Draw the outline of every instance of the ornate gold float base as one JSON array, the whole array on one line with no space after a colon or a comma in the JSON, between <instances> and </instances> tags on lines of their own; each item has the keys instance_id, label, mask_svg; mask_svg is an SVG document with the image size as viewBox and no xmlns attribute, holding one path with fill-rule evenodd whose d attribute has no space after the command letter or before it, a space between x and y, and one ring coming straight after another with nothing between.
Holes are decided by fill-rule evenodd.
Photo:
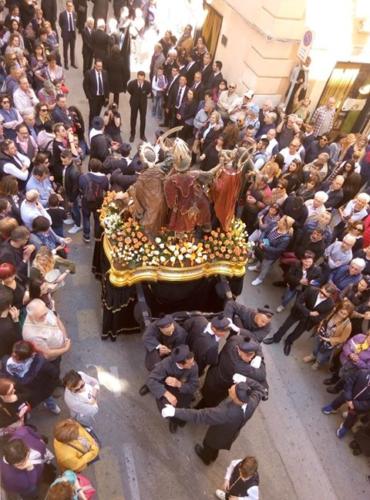
<instances>
[{"instance_id":1,"label":"ornate gold float base","mask_svg":"<svg viewBox=\"0 0 370 500\"><path fill-rule=\"evenodd\" d=\"M155 282L159 281L178 282L190 281L217 275L221 275L229 277L241 277L245 274L246 262L242 263L234 263L227 261L219 261L210 263L206 263L189 267L146 266L131 268L117 268L112 260L110 244L108 238L104 235L103 242L103 248L110 264L109 279L112 285L117 287L130 286L143 281Z\"/></svg>"}]
</instances>

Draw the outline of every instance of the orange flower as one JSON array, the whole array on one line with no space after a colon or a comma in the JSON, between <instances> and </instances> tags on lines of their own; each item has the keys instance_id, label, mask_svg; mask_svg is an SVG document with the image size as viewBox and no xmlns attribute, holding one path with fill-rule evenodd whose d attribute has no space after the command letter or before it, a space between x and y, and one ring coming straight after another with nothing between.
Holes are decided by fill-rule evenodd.
<instances>
[{"instance_id":1,"label":"orange flower","mask_svg":"<svg viewBox=\"0 0 370 500\"><path fill-rule=\"evenodd\" d=\"M235 247L234 250L234 252L236 256L240 256L242 252L242 251L239 247Z\"/></svg>"},{"instance_id":2,"label":"orange flower","mask_svg":"<svg viewBox=\"0 0 370 500\"><path fill-rule=\"evenodd\" d=\"M132 241L130 237L126 237L125 240L124 240L127 245L131 243Z\"/></svg>"},{"instance_id":3,"label":"orange flower","mask_svg":"<svg viewBox=\"0 0 370 500\"><path fill-rule=\"evenodd\" d=\"M221 246L221 250L222 252L226 252L226 247L225 246Z\"/></svg>"}]
</instances>

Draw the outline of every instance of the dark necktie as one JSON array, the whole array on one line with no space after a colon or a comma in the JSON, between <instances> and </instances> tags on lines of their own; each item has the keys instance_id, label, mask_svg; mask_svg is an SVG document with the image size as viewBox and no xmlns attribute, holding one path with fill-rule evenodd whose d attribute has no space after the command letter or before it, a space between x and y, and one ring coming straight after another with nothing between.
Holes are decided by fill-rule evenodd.
<instances>
[{"instance_id":1,"label":"dark necktie","mask_svg":"<svg viewBox=\"0 0 370 500\"><path fill-rule=\"evenodd\" d=\"M98 95L103 95L103 85L101 73L99 71L98 76Z\"/></svg>"},{"instance_id":2,"label":"dark necktie","mask_svg":"<svg viewBox=\"0 0 370 500\"><path fill-rule=\"evenodd\" d=\"M68 13L68 29L69 31L73 31L74 30L73 21L72 13Z\"/></svg>"}]
</instances>

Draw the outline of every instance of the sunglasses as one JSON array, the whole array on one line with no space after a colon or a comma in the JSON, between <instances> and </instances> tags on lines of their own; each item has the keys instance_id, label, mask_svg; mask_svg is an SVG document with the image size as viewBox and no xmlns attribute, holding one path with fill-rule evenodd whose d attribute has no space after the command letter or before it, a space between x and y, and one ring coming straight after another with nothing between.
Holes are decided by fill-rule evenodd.
<instances>
[{"instance_id":1,"label":"sunglasses","mask_svg":"<svg viewBox=\"0 0 370 500\"><path fill-rule=\"evenodd\" d=\"M235 89L235 86L229 85L228 88L231 89Z\"/></svg>"},{"instance_id":2,"label":"sunglasses","mask_svg":"<svg viewBox=\"0 0 370 500\"><path fill-rule=\"evenodd\" d=\"M48 110L47 108L41 108L40 111L45 112L49 111Z\"/></svg>"},{"instance_id":3,"label":"sunglasses","mask_svg":"<svg viewBox=\"0 0 370 500\"><path fill-rule=\"evenodd\" d=\"M2 102L3 104L10 103L10 101L8 100L3 100Z\"/></svg>"}]
</instances>

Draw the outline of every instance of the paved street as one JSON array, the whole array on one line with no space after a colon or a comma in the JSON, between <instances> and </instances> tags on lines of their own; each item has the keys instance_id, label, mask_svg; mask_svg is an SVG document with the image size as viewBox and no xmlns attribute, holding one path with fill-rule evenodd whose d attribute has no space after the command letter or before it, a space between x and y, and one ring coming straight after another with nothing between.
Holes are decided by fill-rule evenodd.
<instances>
[{"instance_id":1,"label":"paved street","mask_svg":"<svg viewBox=\"0 0 370 500\"><path fill-rule=\"evenodd\" d=\"M323 416L319 408L331 398L321 383L325 373L314 372L300 360L309 353L310 341L307 337L299 339L288 359L283 353L281 345L264 346L270 389L270 399L260 405L253 418L246 426L230 452L221 452L218 461L210 467L204 466L193 452L193 445L203 437L205 428L188 425L173 436L168 431L168 425L160 416L152 396L139 397L138 390L145 378L144 357L140 335L121 336L116 343L100 341L101 312L99 283L92 276L90 269L93 246L84 244L80 233L72 237L71 256L77 263L77 275L69 277L66 285L59 295L58 310L73 340L71 352L63 359L63 373L70 368L85 370L99 378L102 388L96 431L103 443L100 461L89 468L88 473L97 489L99 500L200 500L212 498L214 490L222 484L223 473L230 460L249 454L257 456L260 465L261 497L267 500L326 500L369 499L370 485L366 478L369 472L366 460L360 457L353 457L348 446L349 438L339 441L334 434L339 421L339 415ZM267 304L274 310L278 304L280 290L271 286L272 276L260 287L249 286L255 274L248 272L240 302L252 307ZM87 102L83 94L81 70L70 70L66 81L71 91L68 102L79 107L87 119ZM36 415L41 428L49 433L56 418L39 409ZM129 115L126 95L120 107L123 120L123 136L127 141ZM156 127L148 113L147 137L151 141ZM274 328L281 323L285 313L273 317ZM63 416L68 415L63 405Z\"/></svg>"}]
</instances>

